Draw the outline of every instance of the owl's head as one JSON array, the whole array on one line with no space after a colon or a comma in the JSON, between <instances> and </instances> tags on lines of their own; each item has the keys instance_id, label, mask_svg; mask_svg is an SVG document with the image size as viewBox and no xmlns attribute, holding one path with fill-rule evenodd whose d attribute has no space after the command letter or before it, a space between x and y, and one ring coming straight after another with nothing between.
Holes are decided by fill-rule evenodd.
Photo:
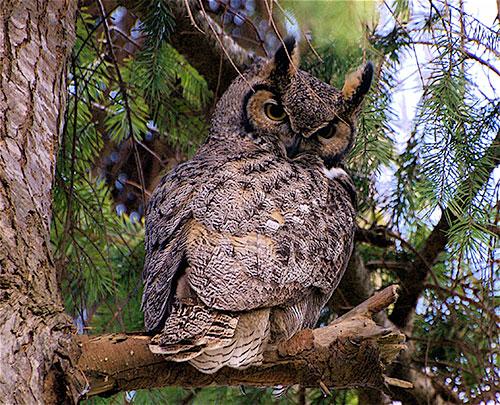
<instances>
[{"instance_id":1,"label":"owl's head","mask_svg":"<svg viewBox=\"0 0 500 405\"><path fill-rule=\"evenodd\" d=\"M347 76L343 88L339 90L299 69L299 54L295 39L289 36L271 60L257 60L244 75L234 81L218 103L214 116L212 135L223 126L226 133L237 133L250 139L262 147L270 147L290 159L295 159L304 154L313 154L321 157L327 169L336 166L350 149L354 139L356 121L363 98L369 90L373 74L373 66L370 61L355 72Z\"/></svg>"}]
</instances>

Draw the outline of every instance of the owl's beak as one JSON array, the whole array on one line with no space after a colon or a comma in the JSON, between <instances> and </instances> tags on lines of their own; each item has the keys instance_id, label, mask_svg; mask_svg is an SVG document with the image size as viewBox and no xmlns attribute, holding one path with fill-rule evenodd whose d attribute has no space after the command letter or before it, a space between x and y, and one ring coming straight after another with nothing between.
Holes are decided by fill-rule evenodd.
<instances>
[{"instance_id":1,"label":"owl's beak","mask_svg":"<svg viewBox=\"0 0 500 405\"><path fill-rule=\"evenodd\" d=\"M298 154L300 149L301 140L302 138L300 134L295 134L295 135L286 142L285 141L285 146L287 157L291 159L295 158Z\"/></svg>"}]
</instances>

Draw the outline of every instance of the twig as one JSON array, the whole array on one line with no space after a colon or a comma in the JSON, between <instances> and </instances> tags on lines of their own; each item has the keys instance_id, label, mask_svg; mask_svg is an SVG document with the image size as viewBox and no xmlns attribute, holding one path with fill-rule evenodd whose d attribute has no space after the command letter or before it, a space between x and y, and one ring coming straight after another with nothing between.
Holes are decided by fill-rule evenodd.
<instances>
[{"instance_id":1,"label":"twig","mask_svg":"<svg viewBox=\"0 0 500 405\"><path fill-rule=\"evenodd\" d=\"M451 296L455 296L459 298L463 301L468 303L484 311L490 315L492 319L492 321L496 323L500 322L500 318L495 314L495 310L493 308L489 308L480 302L473 299L465 295L460 293L453 289L448 288L438 285L426 283L424 285L425 288L431 289L437 292L441 299L445 299Z\"/></svg>"},{"instance_id":2,"label":"twig","mask_svg":"<svg viewBox=\"0 0 500 405\"><path fill-rule=\"evenodd\" d=\"M124 101L127 120L129 128L129 135L132 140L137 169L141 185L141 193L144 207L146 206L145 189L145 183L143 170L134 136L130 105L129 105L125 82L124 82L116 56L114 52L110 30L102 0L97 0L101 15L104 21L104 29L107 40L107 45L116 73L120 90Z\"/></svg>"},{"instance_id":3,"label":"twig","mask_svg":"<svg viewBox=\"0 0 500 405\"><path fill-rule=\"evenodd\" d=\"M200 6L201 12L206 20L208 26L214 35L221 49L224 53L228 59L230 63L237 73L247 84L249 88L253 90L252 86L244 76L233 60L231 56L224 45L219 35L216 31L213 25L212 19L208 15L205 10L201 0L198 0ZM223 32L221 28L221 36Z\"/></svg>"},{"instance_id":4,"label":"twig","mask_svg":"<svg viewBox=\"0 0 500 405\"><path fill-rule=\"evenodd\" d=\"M184 0L184 3L190 20L192 24L197 30L203 34L205 34L205 33L197 24L192 13L191 8L189 2L189 0Z\"/></svg>"},{"instance_id":5,"label":"twig","mask_svg":"<svg viewBox=\"0 0 500 405\"><path fill-rule=\"evenodd\" d=\"M494 72L499 76L500 76L500 70L499 70L494 66L471 52L464 49L462 49L462 52L468 57L466 58L472 59L476 61L485 66Z\"/></svg>"}]
</instances>

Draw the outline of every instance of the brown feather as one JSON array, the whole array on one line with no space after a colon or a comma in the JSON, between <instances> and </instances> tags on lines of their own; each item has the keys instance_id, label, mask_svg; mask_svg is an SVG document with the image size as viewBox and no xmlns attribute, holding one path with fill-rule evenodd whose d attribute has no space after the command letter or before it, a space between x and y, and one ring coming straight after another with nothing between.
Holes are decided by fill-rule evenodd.
<instances>
[{"instance_id":1,"label":"brown feather","mask_svg":"<svg viewBox=\"0 0 500 405\"><path fill-rule=\"evenodd\" d=\"M291 68L284 55L296 56L294 42L286 40L287 49L279 51L272 61L260 60L232 84L217 104L208 140L191 160L180 165L165 177L154 192L146 213L146 251L143 304L146 330L159 332L151 341L151 350L173 361L188 361L203 372L212 373L224 366L243 368L260 363L265 345L286 339L301 329L314 325L324 304L328 301L344 273L352 249L355 224L354 189L347 173L335 167L351 147L354 137L353 99L359 105L366 89L368 69L361 74L361 91L356 91L354 81L348 83L344 93L300 70ZM270 121L263 106L271 98L280 103L287 117ZM322 140L315 132L333 122L337 125L331 138ZM287 155L291 140L297 150L293 157ZM343 97L351 94L356 96L348 102ZM343 175L335 177L336 169Z\"/></svg>"}]
</instances>

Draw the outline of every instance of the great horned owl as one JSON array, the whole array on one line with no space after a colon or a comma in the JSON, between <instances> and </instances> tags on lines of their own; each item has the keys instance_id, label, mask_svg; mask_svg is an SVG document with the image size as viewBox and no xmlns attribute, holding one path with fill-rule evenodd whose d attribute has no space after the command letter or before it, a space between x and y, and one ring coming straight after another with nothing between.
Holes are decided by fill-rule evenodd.
<instances>
[{"instance_id":1,"label":"great horned owl","mask_svg":"<svg viewBox=\"0 0 500 405\"><path fill-rule=\"evenodd\" d=\"M287 339L301 329L314 326L321 310L340 281L352 250L355 221L355 193L350 177L338 166L353 143L356 119L362 99L369 89L374 68L370 62L348 77L341 92L298 68L298 51L294 38L287 38L271 60L258 60L229 87L216 106L208 139L192 159L178 166L164 177L152 195L146 214L146 255L142 306L147 331L157 333L151 341L150 349L174 361L188 361L202 372L212 373L224 366L243 368L260 362L266 345Z\"/></svg>"}]
</instances>

